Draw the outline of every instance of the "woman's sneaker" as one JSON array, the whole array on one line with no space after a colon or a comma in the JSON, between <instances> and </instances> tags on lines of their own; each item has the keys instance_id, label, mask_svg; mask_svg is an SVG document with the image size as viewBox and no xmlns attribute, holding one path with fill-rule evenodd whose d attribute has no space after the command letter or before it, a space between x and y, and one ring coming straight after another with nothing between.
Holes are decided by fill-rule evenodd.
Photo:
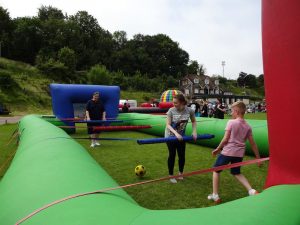
<instances>
[{"instance_id":1,"label":"woman's sneaker","mask_svg":"<svg viewBox=\"0 0 300 225\"><path fill-rule=\"evenodd\" d=\"M97 146L100 146L101 144L97 141L96 140L94 144Z\"/></svg>"},{"instance_id":2,"label":"woman's sneaker","mask_svg":"<svg viewBox=\"0 0 300 225\"><path fill-rule=\"evenodd\" d=\"M207 198L209 199L207 200L211 200L218 204L219 202L220 204L221 200L218 194L216 194L212 193L214 194L209 194Z\"/></svg>"},{"instance_id":3,"label":"woman's sneaker","mask_svg":"<svg viewBox=\"0 0 300 225\"><path fill-rule=\"evenodd\" d=\"M182 175L183 174L179 172L179 176L180 175L177 179L179 180L183 180L184 179Z\"/></svg>"},{"instance_id":4,"label":"woman's sneaker","mask_svg":"<svg viewBox=\"0 0 300 225\"><path fill-rule=\"evenodd\" d=\"M170 181L170 182L174 184L178 182L177 181L175 178L172 178L168 180Z\"/></svg>"},{"instance_id":5,"label":"woman's sneaker","mask_svg":"<svg viewBox=\"0 0 300 225\"><path fill-rule=\"evenodd\" d=\"M93 143L89 146L92 148L94 148L96 146L95 143Z\"/></svg>"},{"instance_id":6,"label":"woman's sneaker","mask_svg":"<svg viewBox=\"0 0 300 225\"><path fill-rule=\"evenodd\" d=\"M259 192L254 189L250 189L248 192L249 196L251 196L259 194Z\"/></svg>"}]
</instances>

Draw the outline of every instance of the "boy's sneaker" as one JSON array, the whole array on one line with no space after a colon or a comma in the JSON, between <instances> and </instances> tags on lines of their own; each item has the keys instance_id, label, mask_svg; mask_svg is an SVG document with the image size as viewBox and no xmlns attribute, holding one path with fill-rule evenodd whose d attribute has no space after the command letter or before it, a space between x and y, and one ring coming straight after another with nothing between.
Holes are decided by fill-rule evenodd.
<instances>
[{"instance_id":1,"label":"boy's sneaker","mask_svg":"<svg viewBox=\"0 0 300 225\"><path fill-rule=\"evenodd\" d=\"M89 146L92 148L94 148L96 145L97 144L93 143Z\"/></svg>"},{"instance_id":2,"label":"boy's sneaker","mask_svg":"<svg viewBox=\"0 0 300 225\"><path fill-rule=\"evenodd\" d=\"M182 173L179 172L179 176L180 175L182 176L180 176L176 179L180 180L183 180L184 178L182 175Z\"/></svg>"},{"instance_id":3,"label":"boy's sneaker","mask_svg":"<svg viewBox=\"0 0 300 225\"><path fill-rule=\"evenodd\" d=\"M250 189L248 192L249 196L251 196L259 194L259 192L254 189Z\"/></svg>"},{"instance_id":4,"label":"boy's sneaker","mask_svg":"<svg viewBox=\"0 0 300 225\"><path fill-rule=\"evenodd\" d=\"M208 200L213 200L216 204L217 202L217 204L221 202L221 200L218 194L216 194L212 193L214 194L209 194L208 196Z\"/></svg>"},{"instance_id":5,"label":"boy's sneaker","mask_svg":"<svg viewBox=\"0 0 300 225\"><path fill-rule=\"evenodd\" d=\"M102 145L100 143L96 141L94 144L97 146L98 146Z\"/></svg>"},{"instance_id":6,"label":"boy's sneaker","mask_svg":"<svg viewBox=\"0 0 300 225\"><path fill-rule=\"evenodd\" d=\"M174 184L178 182L177 181L175 178L172 178L168 180L170 181L170 182Z\"/></svg>"}]
</instances>

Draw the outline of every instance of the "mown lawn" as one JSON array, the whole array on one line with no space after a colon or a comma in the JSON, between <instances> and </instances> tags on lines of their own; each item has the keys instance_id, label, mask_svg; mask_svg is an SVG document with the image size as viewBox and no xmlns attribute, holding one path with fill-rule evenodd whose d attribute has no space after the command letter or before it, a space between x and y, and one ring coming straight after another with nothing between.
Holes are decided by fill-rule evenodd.
<instances>
[{"instance_id":1,"label":"mown lawn","mask_svg":"<svg viewBox=\"0 0 300 225\"><path fill-rule=\"evenodd\" d=\"M139 145L134 141L102 141L100 147L90 149L88 140L77 140L91 155L120 185L138 182L144 180L159 178L167 175L167 148L165 144ZM211 193L211 174L204 174L185 178L176 184L172 184L166 181L138 186L125 189L140 205L150 209L172 209L191 208L213 206L207 199L207 194ZM211 155L211 148L202 147L192 144L187 144L185 172L188 172L211 167L215 160ZM223 203L247 196L246 192L242 187L229 173L229 171L223 171L221 179L221 195ZM6 145L17 125L0 125L0 163L1 167L12 155L17 147L14 144ZM243 172L257 190L262 191L267 173L267 164L264 164L262 168L252 165L244 167ZM101 137L136 138L152 138L153 136L137 132L107 132L102 134ZM147 171L146 175L141 179L136 176L134 172L134 167L140 163L146 167ZM86 137L86 129L81 129L72 137ZM6 164L0 172L0 179L8 167ZM175 170L176 172L178 167L176 161ZM246 160L253 157L246 157Z\"/></svg>"}]
</instances>

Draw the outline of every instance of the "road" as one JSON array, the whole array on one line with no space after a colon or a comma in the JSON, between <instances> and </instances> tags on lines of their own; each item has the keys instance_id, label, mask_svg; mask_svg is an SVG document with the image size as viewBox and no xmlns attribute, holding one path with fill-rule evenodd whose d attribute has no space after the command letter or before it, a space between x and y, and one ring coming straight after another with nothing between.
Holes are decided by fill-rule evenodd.
<instances>
[{"instance_id":1,"label":"road","mask_svg":"<svg viewBox=\"0 0 300 225\"><path fill-rule=\"evenodd\" d=\"M0 115L0 125L10 123L16 123L24 116L20 116L6 117L1 117Z\"/></svg>"}]
</instances>

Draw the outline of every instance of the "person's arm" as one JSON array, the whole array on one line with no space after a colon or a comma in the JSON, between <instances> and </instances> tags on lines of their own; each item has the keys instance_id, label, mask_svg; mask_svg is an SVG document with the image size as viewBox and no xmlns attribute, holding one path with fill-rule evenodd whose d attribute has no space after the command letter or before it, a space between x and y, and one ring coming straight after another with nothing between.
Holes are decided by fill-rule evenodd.
<instances>
[{"instance_id":1,"label":"person's arm","mask_svg":"<svg viewBox=\"0 0 300 225\"><path fill-rule=\"evenodd\" d=\"M182 141L183 138L182 137L171 125L171 121L172 123L171 118L171 117L167 115L166 126L177 138L178 140Z\"/></svg>"},{"instance_id":2,"label":"person's arm","mask_svg":"<svg viewBox=\"0 0 300 225\"><path fill-rule=\"evenodd\" d=\"M255 155L255 156L258 160L260 157L259 151L255 142L252 134L250 134L248 138L250 145L252 150ZM258 162L258 166L260 166L263 164L259 163Z\"/></svg>"},{"instance_id":3,"label":"person's arm","mask_svg":"<svg viewBox=\"0 0 300 225\"><path fill-rule=\"evenodd\" d=\"M89 122L90 118L89 111L87 109L86 112L86 120L88 120Z\"/></svg>"},{"instance_id":4,"label":"person's arm","mask_svg":"<svg viewBox=\"0 0 300 225\"><path fill-rule=\"evenodd\" d=\"M224 108L219 107L222 105L218 105L217 107L220 111L225 112L227 110Z\"/></svg>"},{"instance_id":5,"label":"person's arm","mask_svg":"<svg viewBox=\"0 0 300 225\"><path fill-rule=\"evenodd\" d=\"M102 116L102 120L106 120L106 111L104 111Z\"/></svg>"},{"instance_id":6,"label":"person's arm","mask_svg":"<svg viewBox=\"0 0 300 225\"><path fill-rule=\"evenodd\" d=\"M191 114L192 130L193 130L192 135L195 142L197 139L197 128L196 130L197 126L197 122L195 117L195 113L193 111Z\"/></svg>"},{"instance_id":7,"label":"person's arm","mask_svg":"<svg viewBox=\"0 0 300 225\"><path fill-rule=\"evenodd\" d=\"M90 117L89 110L90 106L90 102L88 102L86 106L86 113L85 111L86 115L86 120L89 120L87 121L91 120Z\"/></svg>"},{"instance_id":8,"label":"person's arm","mask_svg":"<svg viewBox=\"0 0 300 225\"><path fill-rule=\"evenodd\" d=\"M226 130L224 136L222 140L218 146L212 153L213 156L215 156L219 153L220 153L223 148L228 142L230 137L231 131L232 130Z\"/></svg>"}]
</instances>

